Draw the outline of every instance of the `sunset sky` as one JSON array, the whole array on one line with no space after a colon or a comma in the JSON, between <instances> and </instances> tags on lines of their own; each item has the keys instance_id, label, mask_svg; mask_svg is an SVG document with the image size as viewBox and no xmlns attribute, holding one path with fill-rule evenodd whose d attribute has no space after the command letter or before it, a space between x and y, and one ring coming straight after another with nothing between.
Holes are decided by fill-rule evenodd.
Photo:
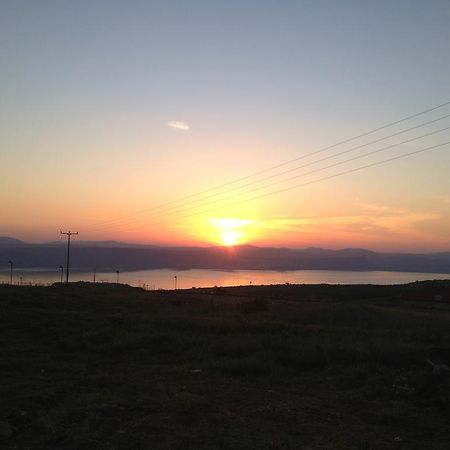
<instances>
[{"instance_id":1,"label":"sunset sky","mask_svg":"<svg viewBox=\"0 0 450 450\"><path fill-rule=\"evenodd\" d=\"M3 0L0 5L0 234L34 242L58 240L60 230L78 231L82 240L115 240L166 245L248 244L266 246L343 248L360 247L384 251L450 251L450 143L450 91L450 4L449 0L313 1L137 1L37 1ZM318 152L335 144L440 105L436 109L343 144ZM377 162L421 150L425 151L381 164Z\"/></svg>"}]
</instances>

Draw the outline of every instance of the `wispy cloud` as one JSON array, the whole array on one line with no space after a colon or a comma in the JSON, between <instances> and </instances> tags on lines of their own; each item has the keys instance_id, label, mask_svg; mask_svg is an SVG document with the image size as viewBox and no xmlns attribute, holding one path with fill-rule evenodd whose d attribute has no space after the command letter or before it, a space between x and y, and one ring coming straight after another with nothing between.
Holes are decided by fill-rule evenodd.
<instances>
[{"instance_id":1,"label":"wispy cloud","mask_svg":"<svg viewBox=\"0 0 450 450\"><path fill-rule=\"evenodd\" d=\"M407 210L384 205L369 203L357 202L353 204L361 210L366 214L373 216L387 216L387 215L391 216L404 215L410 213Z\"/></svg>"},{"instance_id":2,"label":"wispy cloud","mask_svg":"<svg viewBox=\"0 0 450 450\"><path fill-rule=\"evenodd\" d=\"M190 129L190 127L186 122L180 121L169 121L166 125L172 128L185 131Z\"/></svg>"},{"instance_id":3,"label":"wispy cloud","mask_svg":"<svg viewBox=\"0 0 450 450\"><path fill-rule=\"evenodd\" d=\"M438 197L443 203L448 204L450 205L450 196L442 196Z\"/></svg>"},{"instance_id":4,"label":"wispy cloud","mask_svg":"<svg viewBox=\"0 0 450 450\"><path fill-rule=\"evenodd\" d=\"M345 233L365 235L385 235L399 233L407 233L415 232L432 227L435 221L440 220L440 215L432 212L405 210L387 207L389 206L367 204L369 205L359 205L360 210L349 214L325 216L304 215L300 217L296 216L273 217L264 221L264 228L278 231L307 233L312 232L316 234Z\"/></svg>"}]
</instances>

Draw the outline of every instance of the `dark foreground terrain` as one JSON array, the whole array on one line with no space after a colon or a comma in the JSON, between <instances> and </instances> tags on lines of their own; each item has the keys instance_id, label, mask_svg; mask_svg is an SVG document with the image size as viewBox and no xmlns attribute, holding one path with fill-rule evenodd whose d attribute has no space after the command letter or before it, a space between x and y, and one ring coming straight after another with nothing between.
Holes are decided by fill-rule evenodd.
<instances>
[{"instance_id":1,"label":"dark foreground terrain","mask_svg":"<svg viewBox=\"0 0 450 450\"><path fill-rule=\"evenodd\" d=\"M79 285L43 288L0 286L0 447L7 449L391 449L450 449L450 282L439 281L399 286L272 286L147 292L125 286Z\"/></svg>"}]
</instances>

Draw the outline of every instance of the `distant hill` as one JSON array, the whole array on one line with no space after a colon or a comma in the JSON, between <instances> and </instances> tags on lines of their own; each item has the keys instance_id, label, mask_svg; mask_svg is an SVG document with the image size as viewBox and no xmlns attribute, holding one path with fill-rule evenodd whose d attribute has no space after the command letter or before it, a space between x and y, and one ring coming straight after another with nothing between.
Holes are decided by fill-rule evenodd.
<instances>
[{"instance_id":1,"label":"distant hill","mask_svg":"<svg viewBox=\"0 0 450 450\"><path fill-rule=\"evenodd\" d=\"M295 249L281 248L257 247L246 245L233 248L217 247L160 247L148 245L130 244L113 241L74 241L71 254L71 264L74 270L90 270L94 268L100 271L125 271L168 268L182 270L186 269L249 270L341 270L364 271L395 271L435 273L450 273L450 252L423 254L389 253L379 253L364 249L350 248L335 250L316 248ZM32 244L8 237L1 237L0 242L0 268L7 269L7 260L13 260L16 268L35 268L52 270L65 264L66 246L64 241L53 242L42 244Z\"/></svg>"},{"instance_id":2,"label":"distant hill","mask_svg":"<svg viewBox=\"0 0 450 450\"><path fill-rule=\"evenodd\" d=\"M8 237L4 237L0 236L0 247L9 247L14 246L25 245L25 242L21 241L20 240Z\"/></svg>"},{"instance_id":3,"label":"distant hill","mask_svg":"<svg viewBox=\"0 0 450 450\"><path fill-rule=\"evenodd\" d=\"M140 244L128 243L117 241L110 240L102 241L86 241L75 239L71 241L71 246L78 247L95 247L118 248L159 248L158 246L154 246L145 244ZM63 247L67 246L67 240L56 241L48 242L44 244L36 244L39 245L44 245L52 247L56 246L57 247L63 246Z\"/></svg>"}]
</instances>

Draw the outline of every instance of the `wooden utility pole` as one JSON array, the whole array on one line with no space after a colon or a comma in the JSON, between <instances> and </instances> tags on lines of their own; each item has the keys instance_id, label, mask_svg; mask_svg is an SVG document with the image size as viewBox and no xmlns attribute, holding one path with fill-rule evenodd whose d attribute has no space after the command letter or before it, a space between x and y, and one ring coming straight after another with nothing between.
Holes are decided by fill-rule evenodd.
<instances>
[{"instance_id":1,"label":"wooden utility pole","mask_svg":"<svg viewBox=\"0 0 450 450\"><path fill-rule=\"evenodd\" d=\"M70 248L71 236L74 235L78 235L78 232L72 232L70 231L66 232L60 231L60 234L69 236L68 237L67 254L66 279L66 284L68 284L69 280L69 276L70 258Z\"/></svg>"}]
</instances>

